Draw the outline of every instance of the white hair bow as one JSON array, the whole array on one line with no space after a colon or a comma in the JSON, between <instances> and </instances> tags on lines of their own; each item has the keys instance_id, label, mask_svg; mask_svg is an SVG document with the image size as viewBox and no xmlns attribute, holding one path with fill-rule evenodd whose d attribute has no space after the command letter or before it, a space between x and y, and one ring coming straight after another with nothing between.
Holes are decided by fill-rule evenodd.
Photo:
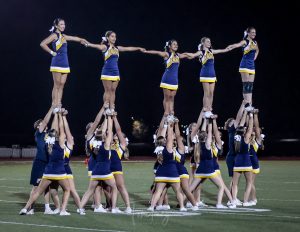
<instances>
[{"instance_id":1,"label":"white hair bow","mask_svg":"<svg viewBox=\"0 0 300 232\"><path fill-rule=\"evenodd\" d=\"M189 135L189 127L187 127L185 131L185 134L188 135Z\"/></svg>"},{"instance_id":2,"label":"white hair bow","mask_svg":"<svg viewBox=\"0 0 300 232\"><path fill-rule=\"evenodd\" d=\"M195 135L193 139L192 138L192 142L196 144L197 143L199 143L199 139L198 135Z\"/></svg>"},{"instance_id":3,"label":"white hair bow","mask_svg":"<svg viewBox=\"0 0 300 232\"><path fill-rule=\"evenodd\" d=\"M52 26L49 31L49 32L53 32L55 28L56 27Z\"/></svg>"},{"instance_id":4,"label":"white hair bow","mask_svg":"<svg viewBox=\"0 0 300 232\"><path fill-rule=\"evenodd\" d=\"M107 42L107 38L106 37L102 37L102 40L106 42Z\"/></svg>"},{"instance_id":5,"label":"white hair bow","mask_svg":"<svg viewBox=\"0 0 300 232\"><path fill-rule=\"evenodd\" d=\"M189 147L187 146L185 146L185 154L189 153Z\"/></svg>"},{"instance_id":6,"label":"white hair bow","mask_svg":"<svg viewBox=\"0 0 300 232\"><path fill-rule=\"evenodd\" d=\"M248 33L247 34L247 30L245 30L244 33L244 39L246 37Z\"/></svg>"},{"instance_id":7,"label":"white hair bow","mask_svg":"<svg viewBox=\"0 0 300 232\"><path fill-rule=\"evenodd\" d=\"M155 143L157 138L157 135L155 134L153 134L153 143Z\"/></svg>"},{"instance_id":8,"label":"white hair bow","mask_svg":"<svg viewBox=\"0 0 300 232\"><path fill-rule=\"evenodd\" d=\"M165 45L167 47L169 44L168 40Z\"/></svg>"},{"instance_id":9,"label":"white hair bow","mask_svg":"<svg viewBox=\"0 0 300 232\"><path fill-rule=\"evenodd\" d=\"M154 153L158 155L161 154L164 148L163 146L157 146L155 150L154 149Z\"/></svg>"},{"instance_id":10,"label":"white hair bow","mask_svg":"<svg viewBox=\"0 0 300 232\"><path fill-rule=\"evenodd\" d=\"M97 148L98 148L102 145L102 141L96 140L96 139L92 141L92 147Z\"/></svg>"},{"instance_id":11,"label":"white hair bow","mask_svg":"<svg viewBox=\"0 0 300 232\"><path fill-rule=\"evenodd\" d=\"M241 136L239 135L235 135L234 137L235 141L240 142L241 140Z\"/></svg>"},{"instance_id":12,"label":"white hair bow","mask_svg":"<svg viewBox=\"0 0 300 232\"><path fill-rule=\"evenodd\" d=\"M129 143L129 139L127 137L125 138L126 144L127 146Z\"/></svg>"},{"instance_id":13,"label":"white hair bow","mask_svg":"<svg viewBox=\"0 0 300 232\"><path fill-rule=\"evenodd\" d=\"M201 46L202 44L201 42L198 46L198 51L202 50L201 49Z\"/></svg>"},{"instance_id":14,"label":"white hair bow","mask_svg":"<svg viewBox=\"0 0 300 232\"><path fill-rule=\"evenodd\" d=\"M261 139L264 140L266 136L264 135L266 134L261 134Z\"/></svg>"},{"instance_id":15,"label":"white hair bow","mask_svg":"<svg viewBox=\"0 0 300 232\"><path fill-rule=\"evenodd\" d=\"M45 142L48 144L52 144L51 145L55 144L55 137L48 136L45 138Z\"/></svg>"}]
</instances>

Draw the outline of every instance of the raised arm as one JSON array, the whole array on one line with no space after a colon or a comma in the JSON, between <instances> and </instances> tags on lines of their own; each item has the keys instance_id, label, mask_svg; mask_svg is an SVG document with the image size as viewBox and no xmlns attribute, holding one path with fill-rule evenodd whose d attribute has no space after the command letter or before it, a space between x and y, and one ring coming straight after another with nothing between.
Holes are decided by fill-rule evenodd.
<instances>
[{"instance_id":1,"label":"raised arm","mask_svg":"<svg viewBox=\"0 0 300 232\"><path fill-rule=\"evenodd\" d=\"M164 51L163 52L161 51L151 50L147 50L142 53L156 55L163 57L165 59L167 59L169 57L168 53Z\"/></svg>"},{"instance_id":2,"label":"raised arm","mask_svg":"<svg viewBox=\"0 0 300 232\"><path fill-rule=\"evenodd\" d=\"M125 139L124 136L122 132L121 127L118 121L117 116L113 116L113 121L116 132L120 142L120 144L123 150L125 150L125 149L127 145L126 141L126 137Z\"/></svg>"},{"instance_id":3,"label":"raised arm","mask_svg":"<svg viewBox=\"0 0 300 232\"><path fill-rule=\"evenodd\" d=\"M113 137L113 134L112 130L113 124L112 117L110 116L108 116L107 121L107 134L105 140L105 144L104 146L106 150L109 150L110 149L110 145Z\"/></svg>"},{"instance_id":4,"label":"raised arm","mask_svg":"<svg viewBox=\"0 0 300 232\"><path fill-rule=\"evenodd\" d=\"M193 139L200 127L203 120L203 115L204 113L202 109L201 111L198 118L197 123L195 128L192 128L191 135L191 139Z\"/></svg>"},{"instance_id":5,"label":"raised arm","mask_svg":"<svg viewBox=\"0 0 300 232\"><path fill-rule=\"evenodd\" d=\"M247 112L248 111L244 110L241 120L240 119L239 127L243 127L245 125L247 116Z\"/></svg>"},{"instance_id":6,"label":"raised arm","mask_svg":"<svg viewBox=\"0 0 300 232\"><path fill-rule=\"evenodd\" d=\"M58 113L55 113L54 116L51 127L51 129L53 129L58 133L59 132L58 121Z\"/></svg>"},{"instance_id":7,"label":"raised arm","mask_svg":"<svg viewBox=\"0 0 300 232\"><path fill-rule=\"evenodd\" d=\"M62 117L62 114L60 113L58 113L58 117L59 131L59 143L62 149L65 145L66 135L64 129L64 125Z\"/></svg>"},{"instance_id":8,"label":"raised arm","mask_svg":"<svg viewBox=\"0 0 300 232\"><path fill-rule=\"evenodd\" d=\"M173 125L172 123L168 123L167 138L167 142L166 147L169 153L173 152Z\"/></svg>"},{"instance_id":9,"label":"raised arm","mask_svg":"<svg viewBox=\"0 0 300 232\"><path fill-rule=\"evenodd\" d=\"M139 47L128 47L118 46L118 50L121 52L126 52L130 51L128 52L137 51L144 52L145 50L145 48Z\"/></svg>"},{"instance_id":10,"label":"raised arm","mask_svg":"<svg viewBox=\"0 0 300 232\"><path fill-rule=\"evenodd\" d=\"M51 117L53 110L54 107L52 106L47 113L41 123L39 127L39 132L42 133L44 131L48 124L51 118Z\"/></svg>"},{"instance_id":11,"label":"raised arm","mask_svg":"<svg viewBox=\"0 0 300 232\"><path fill-rule=\"evenodd\" d=\"M227 47L228 48L222 49L212 49L212 53L214 54L225 53L231 50Z\"/></svg>"},{"instance_id":12,"label":"raised arm","mask_svg":"<svg viewBox=\"0 0 300 232\"><path fill-rule=\"evenodd\" d=\"M259 124L258 115L258 110L255 110L254 115L254 124L255 132L256 140L260 145L262 140L261 135L261 129Z\"/></svg>"},{"instance_id":13,"label":"raised arm","mask_svg":"<svg viewBox=\"0 0 300 232\"><path fill-rule=\"evenodd\" d=\"M86 140L87 138L87 140L91 139L91 138L93 135L96 129L100 122L104 112L104 106L103 106L98 113L94 121L91 126L87 132Z\"/></svg>"},{"instance_id":14,"label":"raised arm","mask_svg":"<svg viewBox=\"0 0 300 232\"><path fill-rule=\"evenodd\" d=\"M86 47L94 48L97 49L101 51L103 51L107 50L107 46L103 44L95 44L87 42L89 43L85 44Z\"/></svg>"},{"instance_id":15,"label":"raised arm","mask_svg":"<svg viewBox=\"0 0 300 232\"><path fill-rule=\"evenodd\" d=\"M219 148L217 149L221 149L222 147L222 142L219 130L217 125L216 118L215 116L213 119L213 133L215 137L217 147Z\"/></svg>"},{"instance_id":16,"label":"raised arm","mask_svg":"<svg viewBox=\"0 0 300 232\"><path fill-rule=\"evenodd\" d=\"M105 115L105 118L100 128L100 130L103 132L101 133L102 135L106 133L107 129L108 124L107 126L108 117L109 116Z\"/></svg>"},{"instance_id":17,"label":"raised arm","mask_svg":"<svg viewBox=\"0 0 300 232\"><path fill-rule=\"evenodd\" d=\"M67 111L65 111L64 110L63 115L62 117L65 131L67 142L68 147L72 150L73 150L74 143L74 139L71 133L69 125L66 117Z\"/></svg>"},{"instance_id":18,"label":"raised arm","mask_svg":"<svg viewBox=\"0 0 300 232\"><path fill-rule=\"evenodd\" d=\"M177 142L177 144L179 152L183 154L184 152L185 154L185 147L182 140L182 136L181 136L179 127L179 123L178 120L175 124L175 134Z\"/></svg>"},{"instance_id":19,"label":"raised arm","mask_svg":"<svg viewBox=\"0 0 300 232\"><path fill-rule=\"evenodd\" d=\"M212 121L211 119L207 119L209 120L208 124L207 133L207 139L206 137L205 145L208 150L211 149L212 137Z\"/></svg>"},{"instance_id":20,"label":"raised arm","mask_svg":"<svg viewBox=\"0 0 300 232\"><path fill-rule=\"evenodd\" d=\"M233 49L241 47L245 45L246 45L246 41L244 40L243 40L238 43L232 44L228 46L227 47L226 49L232 50Z\"/></svg>"},{"instance_id":21,"label":"raised arm","mask_svg":"<svg viewBox=\"0 0 300 232\"><path fill-rule=\"evenodd\" d=\"M240 122L243 115L243 114L245 107L245 102L243 101L236 116L236 118L234 122L234 127L237 128Z\"/></svg>"},{"instance_id":22,"label":"raised arm","mask_svg":"<svg viewBox=\"0 0 300 232\"><path fill-rule=\"evenodd\" d=\"M51 50L48 45L49 44L58 38L56 34L54 33L53 33L50 35L40 43L40 45L44 51L45 50L48 54L49 53L54 56L57 54Z\"/></svg>"},{"instance_id":23,"label":"raised arm","mask_svg":"<svg viewBox=\"0 0 300 232\"><path fill-rule=\"evenodd\" d=\"M253 131L253 113L249 113L249 123L244 139L246 144L247 142L247 145L250 141L251 135Z\"/></svg>"}]
</instances>

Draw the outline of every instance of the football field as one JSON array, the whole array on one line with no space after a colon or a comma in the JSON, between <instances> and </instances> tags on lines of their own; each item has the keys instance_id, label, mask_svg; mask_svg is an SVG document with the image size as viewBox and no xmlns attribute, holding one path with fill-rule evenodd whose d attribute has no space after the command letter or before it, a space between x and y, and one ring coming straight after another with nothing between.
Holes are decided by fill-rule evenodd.
<instances>
[{"instance_id":1,"label":"football field","mask_svg":"<svg viewBox=\"0 0 300 232\"><path fill-rule=\"evenodd\" d=\"M58 231L72 232L81 231L107 231L111 232L124 231L152 231L156 232L163 231L216 231L245 232L249 231L280 232L284 231L289 232L300 231L300 161L260 161L261 173L257 176L256 183L258 202L257 206L245 208L241 207L234 209L215 209L217 188L209 181L203 183L202 198L209 207L203 208L197 212L180 212L176 207L175 196L170 188L169 197L172 210L150 212L146 211L150 197L149 188L153 180L153 162L126 162L122 164L125 175L126 185L129 192L134 213L130 215L105 213L94 213L91 208L91 201L86 207L86 216L80 216L77 212L72 198L70 198L68 208L71 216L64 217L57 215L43 215L43 198L39 197L39 203L35 207L35 215L21 216L17 215L28 199L31 188L29 182L31 167L31 161L0 161L0 232L15 231L49 232ZM83 162L71 162L77 190L81 198L87 188L88 184L87 170ZM221 171L226 184L229 184L225 161L220 161ZM244 178L241 178L239 194L241 200L245 184ZM124 205L119 194L118 201L118 207L123 211ZM225 196L222 203L226 204L227 200Z\"/></svg>"}]
</instances>

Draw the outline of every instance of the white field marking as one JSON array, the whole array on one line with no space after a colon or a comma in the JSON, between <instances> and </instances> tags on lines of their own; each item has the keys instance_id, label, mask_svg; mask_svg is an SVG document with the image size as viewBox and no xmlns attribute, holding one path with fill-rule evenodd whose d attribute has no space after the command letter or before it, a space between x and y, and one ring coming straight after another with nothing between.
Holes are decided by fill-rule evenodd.
<instances>
[{"instance_id":1,"label":"white field marking","mask_svg":"<svg viewBox=\"0 0 300 232\"><path fill-rule=\"evenodd\" d=\"M27 226L44 227L52 228L67 229L77 230L90 231L108 232L124 232L126 231L112 230L106 230L90 228L82 228L74 227L62 226L48 225L38 224L22 223L16 222L0 221L0 224L5 224L18 225Z\"/></svg>"},{"instance_id":2,"label":"white field marking","mask_svg":"<svg viewBox=\"0 0 300 232\"><path fill-rule=\"evenodd\" d=\"M281 199L260 199L258 200L267 201L276 201L291 202L300 202L300 200L296 199L291 200Z\"/></svg>"},{"instance_id":3,"label":"white field marking","mask_svg":"<svg viewBox=\"0 0 300 232\"><path fill-rule=\"evenodd\" d=\"M0 181L23 181L28 180L30 179L18 178L1 178Z\"/></svg>"},{"instance_id":4,"label":"white field marking","mask_svg":"<svg viewBox=\"0 0 300 232\"><path fill-rule=\"evenodd\" d=\"M20 203L25 204L28 202L14 201L0 200L0 202L11 203Z\"/></svg>"},{"instance_id":5,"label":"white field marking","mask_svg":"<svg viewBox=\"0 0 300 232\"><path fill-rule=\"evenodd\" d=\"M0 188L18 188L25 189L26 187L12 186L5 186L1 185Z\"/></svg>"},{"instance_id":6,"label":"white field marking","mask_svg":"<svg viewBox=\"0 0 300 232\"><path fill-rule=\"evenodd\" d=\"M285 184L300 184L300 182L282 182Z\"/></svg>"},{"instance_id":7,"label":"white field marking","mask_svg":"<svg viewBox=\"0 0 300 232\"><path fill-rule=\"evenodd\" d=\"M23 193L23 191L6 191L4 192L11 193Z\"/></svg>"}]
</instances>

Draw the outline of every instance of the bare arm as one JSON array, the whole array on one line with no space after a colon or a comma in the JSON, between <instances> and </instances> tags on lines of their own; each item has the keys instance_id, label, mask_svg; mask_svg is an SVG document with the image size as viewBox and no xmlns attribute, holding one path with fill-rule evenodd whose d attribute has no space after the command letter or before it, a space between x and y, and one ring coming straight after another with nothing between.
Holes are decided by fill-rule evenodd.
<instances>
[{"instance_id":1,"label":"bare arm","mask_svg":"<svg viewBox=\"0 0 300 232\"><path fill-rule=\"evenodd\" d=\"M107 135L105 139L105 145L104 145L106 150L109 150L110 149L110 145L113 137L112 129L113 125L112 117L110 116L108 116L107 121Z\"/></svg>"},{"instance_id":2,"label":"bare arm","mask_svg":"<svg viewBox=\"0 0 300 232\"><path fill-rule=\"evenodd\" d=\"M167 134L168 132L167 141L166 147L169 153L173 152L173 126L172 124L168 124L168 127Z\"/></svg>"},{"instance_id":3,"label":"bare arm","mask_svg":"<svg viewBox=\"0 0 300 232\"><path fill-rule=\"evenodd\" d=\"M177 53L180 59L189 58L188 54L186 53Z\"/></svg>"},{"instance_id":4,"label":"bare arm","mask_svg":"<svg viewBox=\"0 0 300 232\"><path fill-rule=\"evenodd\" d=\"M193 139L200 127L203 119L203 109L200 113L198 118L196 127L192 129L191 135L191 139Z\"/></svg>"},{"instance_id":5,"label":"bare arm","mask_svg":"<svg viewBox=\"0 0 300 232\"><path fill-rule=\"evenodd\" d=\"M251 135L253 131L253 115L251 112L249 115L249 123L244 139L246 144L247 142L247 145L250 141Z\"/></svg>"},{"instance_id":6,"label":"bare arm","mask_svg":"<svg viewBox=\"0 0 300 232\"><path fill-rule=\"evenodd\" d=\"M160 123L159 127L157 131L157 136L160 136L162 130L164 125L165 117L163 116Z\"/></svg>"},{"instance_id":7,"label":"bare arm","mask_svg":"<svg viewBox=\"0 0 300 232\"><path fill-rule=\"evenodd\" d=\"M219 130L217 125L216 118L214 118L213 121L213 133L215 137L217 147L220 149L222 148L222 141L221 139Z\"/></svg>"},{"instance_id":8,"label":"bare arm","mask_svg":"<svg viewBox=\"0 0 300 232\"><path fill-rule=\"evenodd\" d=\"M75 36L71 36L64 34L63 33L64 38L68 41L81 42L79 43L87 44L88 43L85 39Z\"/></svg>"},{"instance_id":9,"label":"bare arm","mask_svg":"<svg viewBox=\"0 0 300 232\"><path fill-rule=\"evenodd\" d=\"M107 46L103 44L99 44L87 43L86 47L96 48L97 49L101 51L103 51L107 50Z\"/></svg>"},{"instance_id":10,"label":"bare arm","mask_svg":"<svg viewBox=\"0 0 300 232\"><path fill-rule=\"evenodd\" d=\"M246 45L246 41L244 40L243 40L238 43L232 44L228 46L227 45L227 49L231 50L237 48L241 47L245 45Z\"/></svg>"},{"instance_id":11,"label":"bare arm","mask_svg":"<svg viewBox=\"0 0 300 232\"><path fill-rule=\"evenodd\" d=\"M48 47L48 43L49 44L58 38L56 34L54 33L53 33L50 35L40 43L40 45L42 48L42 49L51 54L51 52L54 52Z\"/></svg>"},{"instance_id":12,"label":"bare arm","mask_svg":"<svg viewBox=\"0 0 300 232\"><path fill-rule=\"evenodd\" d=\"M179 152L183 154L184 152L185 154L185 148L183 142L182 143L182 138L180 133L179 124L177 121L175 124L175 134L177 142L177 144Z\"/></svg>"},{"instance_id":13,"label":"bare arm","mask_svg":"<svg viewBox=\"0 0 300 232\"><path fill-rule=\"evenodd\" d=\"M200 56L201 54L202 56L202 51L198 51L194 53L184 53L189 57L187 58L192 59Z\"/></svg>"},{"instance_id":14,"label":"bare arm","mask_svg":"<svg viewBox=\"0 0 300 232\"><path fill-rule=\"evenodd\" d=\"M58 113L55 113L54 116L52 123L51 128L52 129L56 130L58 132L59 131L58 128L59 130L58 125Z\"/></svg>"},{"instance_id":15,"label":"bare arm","mask_svg":"<svg viewBox=\"0 0 300 232\"><path fill-rule=\"evenodd\" d=\"M261 135L261 131L258 118L258 113L254 113L254 122L255 132L256 140L260 145L262 140Z\"/></svg>"},{"instance_id":16,"label":"bare arm","mask_svg":"<svg viewBox=\"0 0 300 232\"><path fill-rule=\"evenodd\" d=\"M145 51L145 49L141 47L128 47L118 46L118 50L121 52L125 52L130 51L128 52L135 51L141 51L141 52Z\"/></svg>"},{"instance_id":17,"label":"bare arm","mask_svg":"<svg viewBox=\"0 0 300 232\"><path fill-rule=\"evenodd\" d=\"M167 52L163 52L154 50L148 50L144 51L145 54L149 54L156 55L160 56L166 59L169 57L168 53Z\"/></svg>"},{"instance_id":18,"label":"bare arm","mask_svg":"<svg viewBox=\"0 0 300 232\"><path fill-rule=\"evenodd\" d=\"M69 125L67 120L66 115L62 115L64 116L62 117L65 131L67 142L68 147L72 150L73 150L74 143L74 139L71 133Z\"/></svg>"},{"instance_id":19,"label":"bare arm","mask_svg":"<svg viewBox=\"0 0 300 232\"><path fill-rule=\"evenodd\" d=\"M245 125L247 116L247 112L248 111L244 110L243 115L239 124L239 127L241 127Z\"/></svg>"},{"instance_id":20,"label":"bare arm","mask_svg":"<svg viewBox=\"0 0 300 232\"><path fill-rule=\"evenodd\" d=\"M101 128L102 134L101 132L102 135L106 133L107 128L108 124L107 126L108 116L105 116L105 118L101 126Z\"/></svg>"},{"instance_id":21,"label":"bare arm","mask_svg":"<svg viewBox=\"0 0 300 232\"><path fill-rule=\"evenodd\" d=\"M237 128L241 120L245 107L245 102L243 101L236 116L236 118L234 122L234 127Z\"/></svg>"},{"instance_id":22,"label":"bare arm","mask_svg":"<svg viewBox=\"0 0 300 232\"><path fill-rule=\"evenodd\" d=\"M212 53L215 54L225 53L231 50L227 47L228 48L222 49L215 49L217 50L213 49L212 48Z\"/></svg>"},{"instance_id":23,"label":"bare arm","mask_svg":"<svg viewBox=\"0 0 300 232\"><path fill-rule=\"evenodd\" d=\"M126 146L127 146L126 139L125 139L121 129L120 125L118 121L117 116L113 116L113 120L116 132L120 142L120 144L123 150L125 150Z\"/></svg>"},{"instance_id":24,"label":"bare arm","mask_svg":"<svg viewBox=\"0 0 300 232\"><path fill-rule=\"evenodd\" d=\"M259 53L259 48L257 43L257 45L255 55L254 60L256 60Z\"/></svg>"},{"instance_id":25,"label":"bare arm","mask_svg":"<svg viewBox=\"0 0 300 232\"><path fill-rule=\"evenodd\" d=\"M39 132L42 133L44 131L48 124L51 118L52 113L53 109L53 106L52 106L47 113L41 123L39 127Z\"/></svg>"},{"instance_id":26,"label":"bare arm","mask_svg":"<svg viewBox=\"0 0 300 232\"><path fill-rule=\"evenodd\" d=\"M97 127L100 122L104 112L104 107L102 107L98 113L94 121L91 126L87 132L86 140L87 138L87 140L91 139L91 138Z\"/></svg>"},{"instance_id":27,"label":"bare arm","mask_svg":"<svg viewBox=\"0 0 300 232\"><path fill-rule=\"evenodd\" d=\"M212 123L210 118L209 120L207 134L207 138L205 142L205 145L207 149L211 149L212 137Z\"/></svg>"},{"instance_id":28,"label":"bare arm","mask_svg":"<svg viewBox=\"0 0 300 232\"><path fill-rule=\"evenodd\" d=\"M59 143L62 149L65 145L66 135L64 129L64 125L61 113L59 113L58 116L59 132Z\"/></svg>"}]
</instances>

